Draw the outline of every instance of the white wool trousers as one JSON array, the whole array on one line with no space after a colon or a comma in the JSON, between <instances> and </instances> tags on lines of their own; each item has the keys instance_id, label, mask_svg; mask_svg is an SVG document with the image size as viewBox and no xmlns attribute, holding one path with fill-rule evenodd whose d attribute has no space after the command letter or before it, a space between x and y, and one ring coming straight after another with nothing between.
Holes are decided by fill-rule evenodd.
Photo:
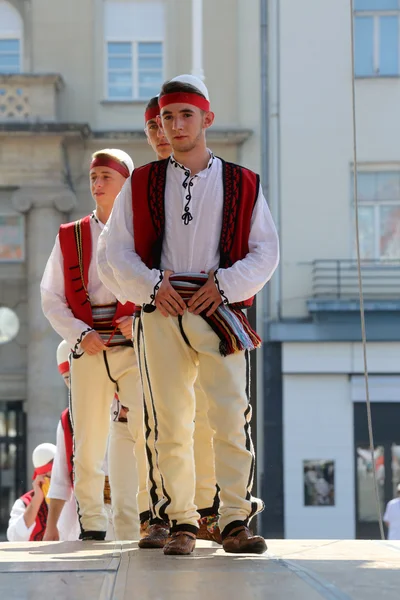
<instances>
[{"instance_id":1,"label":"white wool trousers","mask_svg":"<svg viewBox=\"0 0 400 600\"><path fill-rule=\"evenodd\" d=\"M74 435L74 487L81 528L85 531L107 531L107 515L103 503L104 473L102 469L110 427L110 407L113 396L117 391L121 404L128 408L128 427L134 445L137 464L137 472L130 472L128 465L133 463L130 459L131 448L124 451L129 453L129 457L120 456L119 466L114 462L115 466L124 472L126 479L144 478L144 482L139 483L139 487L146 488L146 460L144 452L143 421L143 404L140 377L134 351L131 347L117 346L92 356L84 354L77 358L70 356L70 406ZM114 510L119 511L115 504L121 496L116 494L114 485ZM115 470L112 479L121 481L122 474L116 476Z\"/></svg>"},{"instance_id":2,"label":"white wool trousers","mask_svg":"<svg viewBox=\"0 0 400 600\"><path fill-rule=\"evenodd\" d=\"M134 450L135 444L127 423L116 421L111 421L110 426L108 453L108 466L111 494L112 521L116 540L135 540L139 538L139 522L137 502L138 486L138 472Z\"/></svg>"},{"instance_id":3,"label":"white wool trousers","mask_svg":"<svg viewBox=\"0 0 400 600\"><path fill-rule=\"evenodd\" d=\"M251 496L253 482L255 458L250 429L251 407L249 401L249 363L247 353L241 352L223 358L219 352L219 338L201 316L194 315L186 311L182 317L163 317L157 309L150 312L142 311L140 319L135 320L134 335L145 400L145 433L152 464L158 467L161 475L162 498L156 506L157 516L170 520L172 530L196 530L199 514L195 501L196 483L194 440L196 409L195 383L196 379L207 399L209 424L213 433L213 446L215 458L215 474L220 490L219 524L222 532L228 533L236 524L246 522L255 514L263 509L262 501Z\"/></svg>"}]
</instances>

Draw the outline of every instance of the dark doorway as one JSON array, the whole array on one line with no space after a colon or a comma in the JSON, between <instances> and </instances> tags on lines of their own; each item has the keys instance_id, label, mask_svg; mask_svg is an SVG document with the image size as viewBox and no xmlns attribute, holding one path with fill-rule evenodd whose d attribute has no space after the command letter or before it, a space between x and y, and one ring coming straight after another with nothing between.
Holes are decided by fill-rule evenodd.
<instances>
[{"instance_id":1,"label":"dark doorway","mask_svg":"<svg viewBox=\"0 0 400 600\"><path fill-rule=\"evenodd\" d=\"M5 539L11 508L16 499L26 491L26 419L24 414L22 401L0 401L0 539Z\"/></svg>"},{"instance_id":2,"label":"dark doorway","mask_svg":"<svg viewBox=\"0 0 400 600\"><path fill-rule=\"evenodd\" d=\"M379 502L383 516L388 502L396 496L396 488L400 481L400 403L371 403L371 409L375 449L375 464L378 487ZM369 447L367 413L365 403L354 403L355 455L356 491L356 538L361 539L380 539L373 474L372 459Z\"/></svg>"}]
</instances>

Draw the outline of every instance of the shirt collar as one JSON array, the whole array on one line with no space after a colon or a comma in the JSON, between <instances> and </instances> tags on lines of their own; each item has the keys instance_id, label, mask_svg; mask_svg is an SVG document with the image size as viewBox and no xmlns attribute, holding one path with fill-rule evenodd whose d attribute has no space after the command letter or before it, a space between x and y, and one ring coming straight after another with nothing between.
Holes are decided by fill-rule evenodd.
<instances>
[{"instance_id":1,"label":"shirt collar","mask_svg":"<svg viewBox=\"0 0 400 600\"><path fill-rule=\"evenodd\" d=\"M104 225L98 218L97 214L96 209L92 212L91 217L91 219L97 223L101 230L104 229Z\"/></svg>"},{"instance_id":2,"label":"shirt collar","mask_svg":"<svg viewBox=\"0 0 400 600\"><path fill-rule=\"evenodd\" d=\"M211 169L213 165L215 160L215 156L211 150L207 148L207 150L210 156L208 163L206 168L199 172L195 177L201 177L199 178L207 177L207 175ZM170 157L170 164L184 171L186 176L191 175L190 169L186 167L182 164L175 160L173 153Z\"/></svg>"}]
</instances>

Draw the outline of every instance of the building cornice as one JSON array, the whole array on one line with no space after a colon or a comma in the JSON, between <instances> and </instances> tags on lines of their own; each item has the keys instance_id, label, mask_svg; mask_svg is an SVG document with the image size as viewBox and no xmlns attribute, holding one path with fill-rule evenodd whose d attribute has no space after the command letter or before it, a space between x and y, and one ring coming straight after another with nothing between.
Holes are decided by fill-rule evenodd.
<instances>
[{"instance_id":1,"label":"building cornice","mask_svg":"<svg viewBox=\"0 0 400 600\"><path fill-rule=\"evenodd\" d=\"M78 135L86 138L90 136L91 132L89 125L78 123L62 123L52 122L48 123L44 122L24 122L8 120L6 121L0 122L0 135L4 134L21 135L51 134L54 135Z\"/></svg>"},{"instance_id":2,"label":"building cornice","mask_svg":"<svg viewBox=\"0 0 400 600\"><path fill-rule=\"evenodd\" d=\"M253 133L252 129L247 129L227 126L229 127L214 127L207 131L207 140L216 143L240 145L249 139ZM146 136L143 129L117 130L111 129L109 130L104 130L94 131L92 134L93 139L97 141L102 140L106 141L111 139L115 140L130 141L146 141Z\"/></svg>"},{"instance_id":3,"label":"building cornice","mask_svg":"<svg viewBox=\"0 0 400 600\"><path fill-rule=\"evenodd\" d=\"M51 73L45 74L37 74L19 73L17 74L0 74L0 85L14 84L15 85L31 85L50 84L54 85L57 90L63 89L64 85L64 81L60 74L55 74Z\"/></svg>"}]
</instances>

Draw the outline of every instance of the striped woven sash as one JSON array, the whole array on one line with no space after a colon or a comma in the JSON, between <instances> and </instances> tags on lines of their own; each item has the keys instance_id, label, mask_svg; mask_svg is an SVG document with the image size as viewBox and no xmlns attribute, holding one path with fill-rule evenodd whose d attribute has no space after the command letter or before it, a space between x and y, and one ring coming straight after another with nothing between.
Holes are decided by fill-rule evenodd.
<instances>
[{"instance_id":1,"label":"striped woven sash","mask_svg":"<svg viewBox=\"0 0 400 600\"><path fill-rule=\"evenodd\" d=\"M206 316L207 311L203 311L200 315L211 327L220 339L219 348L221 356L226 356L240 351L249 350L249 351L261 346L261 340L257 333L253 330L250 324L242 310L228 305L221 304L211 316ZM208 280L208 275L203 273L197 274L176 274L170 277L169 281L185 302L189 300L197 290L201 288Z\"/></svg>"},{"instance_id":2,"label":"striped woven sash","mask_svg":"<svg viewBox=\"0 0 400 600\"><path fill-rule=\"evenodd\" d=\"M129 342L116 327L113 326L113 319L115 315L116 307L116 303L105 305L92 305L93 323L93 329L97 331L104 342L108 346L127 345Z\"/></svg>"}]
</instances>

